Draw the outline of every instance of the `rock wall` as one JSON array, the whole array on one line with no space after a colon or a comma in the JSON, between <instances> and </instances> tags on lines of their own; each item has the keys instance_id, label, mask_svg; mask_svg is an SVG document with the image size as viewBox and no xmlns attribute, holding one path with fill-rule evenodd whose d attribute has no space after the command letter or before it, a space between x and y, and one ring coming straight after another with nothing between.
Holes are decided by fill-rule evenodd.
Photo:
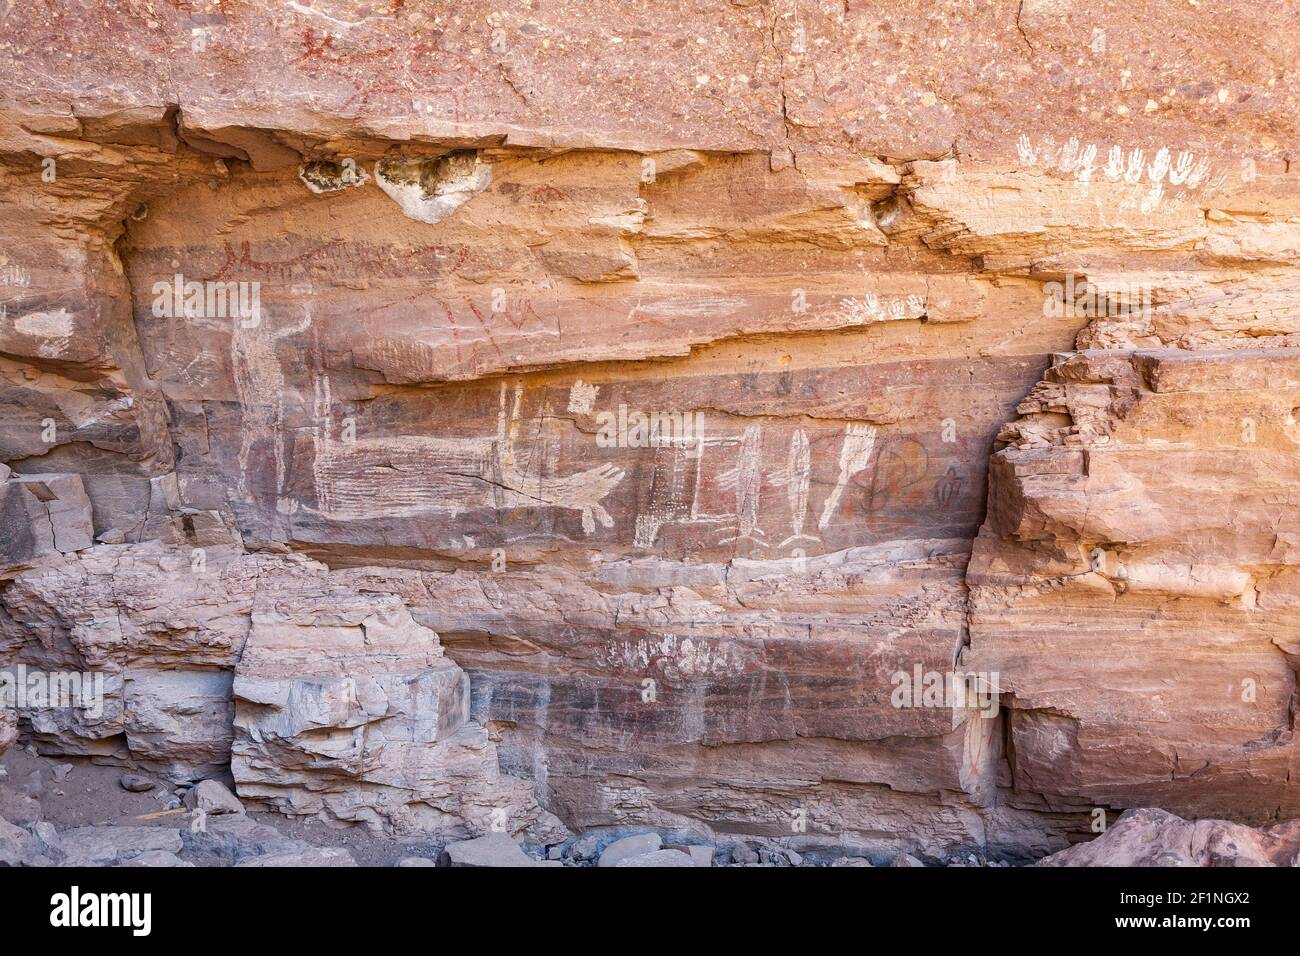
<instances>
[{"instance_id":1,"label":"rock wall","mask_svg":"<svg viewBox=\"0 0 1300 956\"><path fill-rule=\"evenodd\" d=\"M1143 805L1258 824L1295 815L1296 578L1289 525L1297 455L1296 306L1300 200L1295 173L1294 7L1277 1L1219 8L1046 0L527 4L505 11L449 3L228 0L72 4L55 1L4 13L0 216L12 238L0 260L0 459L5 462L0 643L6 662L105 671L110 695L103 715L24 713L24 731L46 748L151 765L181 780L230 771L242 796L283 810L400 829L530 830L635 824L933 853L964 845L1027 858L1067 846L1104 814ZM896 674L980 673L997 713L950 696L900 707Z\"/></svg>"}]
</instances>

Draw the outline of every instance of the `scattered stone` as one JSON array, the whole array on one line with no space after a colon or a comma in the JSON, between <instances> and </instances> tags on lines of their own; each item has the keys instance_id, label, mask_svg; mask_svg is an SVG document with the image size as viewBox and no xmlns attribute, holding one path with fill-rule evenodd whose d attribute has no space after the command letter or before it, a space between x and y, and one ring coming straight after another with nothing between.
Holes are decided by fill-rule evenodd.
<instances>
[{"instance_id":1,"label":"scattered stone","mask_svg":"<svg viewBox=\"0 0 1300 956\"><path fill-rule=\"evenodd\" d=\"M200 810L209 815L236 814L244 814L244 808L241 802L230 790L217 780L208 779L199 782L195 787L187 791L184 797L184 806L190 810Z\"/></svg>"},{"instance_id":2,"label":"scattered stone","mask_svg":"<svg viewBox=\"0 0 1300 956\"><path fill-rule=\"evenodd\" d=\"M161 850L155 850L142 853L118 865L122 867L194 867L193 863L184 861L173 853Z\"/></svg>"},{"instance_id":3,"label":"scattered stone","mask_svg":"<svg viewBox=\"0 0 1300 956\"><path fill-rule=\"evenodd\" d=\"M599 854L603 840L600 832L586 834L576 839L569 844L566 853L570 858L581 861L587 861L595 859Z\"/></svg>"},{"instance_id":4,"label":"scattered stone","mask_svg":"<svg viewBox=\"0 0 1300 956\"><path fill-rule=\"evenodd\" d=\"M899 853L889 863L889 867L924 867L925 865L921 860L911 854L903 853Z\"/></svg>"},{"instance_id":5,"label":"scattered stone","mask_svg":"<svg viewBox=\"0 0 1300 956\"><path fill-rule=\"evenodd\" d=\"M229 865L254 856L285 853L305 848L307 844L288 837L268 825L256 822L244 814L228 814L209 817L205 819L201 828L186 827L181 831L186 850L216 857L219 861Z\"/></svg>"},{"instance_id":6,"label":"scattered stone","mask_svg":"<svg viewBox=\"0 0 1300 956\"><path fill-rule=\"evenodd\" d=\"M26 827L40 845L42 851L50 855L59 856L63 855L63 847L62 840L53 824L46 822L36 822Z\"/></svg>"},{"instance_id":7,"label":"scattered stone","mask_svg":"<svg viewBox=\"0 0 1300 956\"><path fill-rule=\"evenodd\" d=\"M598 867L608 867L617 866L622 860L651 853L660 850L662 846L662 839L658 833L651 832L624 837L609 844L599 856Z\"/></svg>"},{"instance_id":8,"label":"scattered stone","mask_svg":"<svg viewBox=\"0 0 1300 956\"><path fill-rule=\"evenodd\" d=\"M742 865L754 865L760 863L760 856L755 850L746 844L740 843L732 847L731 852L731 859L733 864Z\"/></svg>"},{"instance_id":9,"label":"scattered stone","mask_svg":"<svg viewBox=\"0 0 1300 956\"><path fill-rule=\"evenodd\" d=\"M356 867L357 863L348 850L340 848L304 847L298 849L276 853L249 857L237 863L235 867Z\"/></svg>"},{"instance_id":10,"label":"scattered stone","mask_svg":"<svg viewBox=\"0 0 1300 956\"><path fill-rule=\"evenodd\" d=\"M120 786L128 792L143 793L153 790L155 785L152 780L139 774L127 773L122 776L119 781Z\"/></svg>"},{"instance_id":11,"label":"scattered stone","mask_svg":"<svg viewBox=\"0 0 1300 956\"><path fill-rule=\"evenodd\" d=\"M711 867L713 858L716 852L716 847L706 845L684 844L664 845L664 849L676 850L687 853L698 867Z\"/></svg>"},{"instance_id":12,"label":"scattered stone","mask_svg":"<svg viewBox=\"0 0 1300 956\"><path fill-rule=\"evenodd\" d=\"M439 865L450 867L496 868L501 867L533 867L544 865L525 854L519 845L506 834L493 832L471 840L451 843L446 846L439 857Z\"/></svg>"},{"instance_id":13,"label":"scattered stone","mask_svg":"<svg viewBox=\"0 0 1300 956\"><path fill-rule=\"evenodd\" d=\"M35 843L31 834L27 831L0 818L0 864L8 866L17 866L22 865L36 852Z\"/></svg>"},{"instance_id":14,"label":"scattered stone","mask_svg":"<svg viewBox=\"0 0 1300 956\"><path fill-rule=\"evenodd\" d=\"M872 867L870 860L862 857L839 857L831 863L831 867L835 868L844 867Z\"/></svg>"},{"instance_id":15,"label":"scattered stone","mask_svg":"<svg viewBox=\"0 0 1300 956\"><path fill-rule=\"evenodd\" d=\"M63 851L66 855L66 866L112 866L151 851L179 852L183 845L179 830L159 827L125 826L106 826L102 827L80 827L63 832L59 836Z\"/></svg>"},{"instance_id":16,"label":"scattered stone","mask_svg":"<svg viewBox=\"0 0 1300 956\"><path fill-rule=\"evenodd\" d=\"M43 794L44 788L39 770L33 770L26 777L21 787L21 791L30 798L37 799Z\"/></svg>"},{"instance_id":17,"label":"scattered stone","mask_svg":"<svg viewBox=\"0 0 1300 956\"><path fill-rule=\"evenodd\" d=\"M685 867L692 868L698 866L689 854L677 850L667 849L662 849L648 853L623 858L613 865L619 867ZM601 867L606 865L602 856Z\"/></svg>"}]
</instances>

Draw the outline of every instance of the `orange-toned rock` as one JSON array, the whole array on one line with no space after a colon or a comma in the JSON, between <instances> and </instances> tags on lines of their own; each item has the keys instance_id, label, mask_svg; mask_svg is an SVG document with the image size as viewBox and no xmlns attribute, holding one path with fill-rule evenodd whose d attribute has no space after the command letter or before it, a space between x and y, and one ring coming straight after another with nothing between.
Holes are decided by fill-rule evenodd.
<instances>
[{"instance_id":1,"label":"orange-toned rock","mask_svg":"<svg viewBox=\"0 0 1300 956\"><path fill-rule=\"evenodd\" d=\"M1150 806L1253 823L1296 815L1296 486L1300 242L1293 9L1280 2L1184 5L855 0L812 10L785 0L547 3L509 9L344 0L81 3L9 5L0 42L0 216L8 240L0 256L0 662L105 672L104 713L23 713L23 727L45 750L140 762L179 781L234 768L241 795L287 811L403 829L482 829L505 806L514 832L632 825L846 848L877 861L962 851L1035 859L1087 834L1095 813Z\"/></svg>"}]
</instances>

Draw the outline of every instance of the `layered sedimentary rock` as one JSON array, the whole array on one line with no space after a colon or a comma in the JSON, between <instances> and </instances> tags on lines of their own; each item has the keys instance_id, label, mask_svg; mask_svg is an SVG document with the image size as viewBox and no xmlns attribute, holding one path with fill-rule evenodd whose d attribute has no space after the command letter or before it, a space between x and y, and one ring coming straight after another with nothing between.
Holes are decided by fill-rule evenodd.
<instances>
[{"instance_id":1,"label":"layered sedimentary rock","mask_svg":"<svg viewBox=\"0 0 1300 956\"><path fill-rule=\"evenodd\" d=\"M241 795L285 812L394 830L428 830L452 836L487 830L526 834L538 840L565 835L561 824L537 805L528 782L501 772L495 746L482 726L469 721L467 675L442 652L436 633L414 623L400 597L296 555L251 555L232 548L182 549L152 544L105 546L16 574L5 590L7 664L33 674L84 674L102 688L102 700L54 707L35 701L16 707L41 750L125 762L152 769L179 783L232 772Z\"/></svg>"},{"instance_id":2,"label":"layered sedimentary rock","mask_svg":"<svg viewBox=\"0 0 1300 956\"><path fill-rule=\"evenodd\" d=\"M533 840L556 842L567 834L562 824L538 806L529 783L500 772L496 748L483 727L469 721L469 675L444 655L436 633L415 623L400 596L372 592L352 572L330 572L312 563L290 563L260 578L247 643L234 675L235 706L232 769L240 794L291 814L354 822L400 831L527 833Z\"/></svg>"},{"instance_id":3,"label":"layered sedimentary rock","mask_svg":"<svg viewBox=\"0 0 1300 956\"><path fill-rule=\"evenodd\" d=\"M852 3L810 10L779 0L718 7L606 4L469 11L463 5L223 2L48 6L6 14L2 217L15 238L0 262L0 460L6 461L0 633L6 662L106 673L104 714L25 712L24 729L45 748L146 763L182 780L231 770L241 795L290 812L402 829L534 832L631 823L937 855L956 845L1034 857L1086 835L1100 812L1147 805L1256 823L1294 815L1296 645L1289 519L1297 447L1293 359L1300 195L1292 169L1296 92L1288 52L1255 42L1296 16L1286 5L1098 10L1082 3ZM897 697L901 686L969 671L1000 699Z\"/></svg>"}]
</instances>

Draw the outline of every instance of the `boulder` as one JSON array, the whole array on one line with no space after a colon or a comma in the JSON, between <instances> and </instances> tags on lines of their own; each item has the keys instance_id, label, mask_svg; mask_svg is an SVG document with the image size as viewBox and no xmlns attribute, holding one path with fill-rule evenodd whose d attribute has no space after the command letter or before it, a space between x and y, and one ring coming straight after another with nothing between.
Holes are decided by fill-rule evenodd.
<instances>
[{"instance_id":1,"label":"boulder","mask_svg":"<svg viewBox=\"0 0 1300 956\"><path fill-rule=\"evenodd\" d=\"M717 849L713 846L690 844L666 844L662 849L679 851L689 854L696 866L710 868Z\"/></svg>"},{"instance_id":2,"label":"boulder","mask_svg":"<svg viewBox=\"0 0 1300 956\"><path fill-rule=\"evenodd\" d=\"M1300 820L1257 829L1221 820L1186 820L1160 809L1127 810L1100 836L1089 842L1081 843L1040 860L1036 865L1050 867L1073 866L1141 867L1160 866L1187 867L1259 867L1292 866L1300 855Z\"/></svg>"},{"instance_id":3,"label":"boulder","mask_svg":"<svg viewBox=\"0 0 1300 956\"><path fill-rule=\"evenodd\" d=\"M180 830L186 851L210 856L227 865L232 865L246 859L262 855L287 853L302 849L307 844L286 836L271 826L258 822L243 814L228 814L207 817Z\"/></svg>"},{"instance_id":4,"label":"boulder","mask_svg":"<svg viewBox=\"0 0 1300 956\"><path fill-rule=\"evenodd\" d=\"M23 865L38 852L36 841L28 831L0 818L0 863L10 867Z\"/></svg>"},{"instance_id":5,"label":"boulder","mask_svg":"<svg viewBox=\"0 0 1300 956\"><path fill-rule=\"evenodd\" d=\"M734 844L731 849L730 854L732 863L738 865L754 865L760 862L759 853L745 843Z\"/></svg>"},{"instance_id":6,"label":"boulder","mask_svg":"<svg viewBox=\"0 0 1300 956\"><path fill-rule=\"evenodd\" d=\"M18 739L18 727L17 714L8 703L0 701L0 756Z\"/></svg>"},{"instance_id":7,"label":"boulder","mask_svg":"<svg viewBox=\"0 0 1300 956\"><path fill-rule=\"evenodd\" d=\"M154 789L156 785L152 779L138 774L132 774L128 773L123 775L119 781L120 786L125 790L129 792L142 793L148 792Z\"/></svg>"},{"instance_id":8,"label":"boulder","mask_svg":"<svg viewBox=\"0 0 1300 956\"><path fill-rule=\"evenodd\" d=\"M538 805L529 783L501 772L496 747L482 726L469 720L469 675L444 654L436 632L415 622L402 597L359 588L345 575L332 575L315 563L298 563L263 578L253 610L251 629L232 685L236 706L232 769L241 796L290 814L353 822L401 833L441 832L455 835L503 826L548 842L568 835L558 820Z\"/></svg>"},{"instance_id":9,"label":"boulder","mask_svg":"<svg viewBox=\"0 0 1300 956\"><path fill-rule=\"evenodd\" d=\"M60 833L61 848L65 855L64 864L70 866L111 866L126 862L145 853L160 851L175 854L183 847L180 831L161 827L129 826L76 827Z\"/></svg>"},{"instance_id":10,"label":"boulder","mask_svg":"<svg viewBox=\"0 0 1300 956\"><path fill-rule=\"evenodd\" d=\"M624 837L611 843L601 852L597 866L602 867L612 867L627 859L648 854L660 850L663 838L657 833L651 832Z\"/></svg>"},{"instance_id":11,"label":"boulder","mask_svg":"<svg viewBox=\"0 0 1300 956\"><path fill-rule=\"evenodd\" d=\"M440 866L455 867L488 868L511 867L534 867L547 865L528 856L517 843L504 833L490 833L475 839L450 843L442 851L439 860Z\"/></svg>"},{"instance_id":12,"label":"boulder","mask_svg":"<svg viewBox=\"0 0 1300 956\"><path fill-rule=\"evenodd\" d=\"M244 807L237 797L223 784L216 780L209 779L201 781L186 793L183 802L184 806L191 811L198 810L210 815L231 814L240 814L244 812Z\"/></svg>"}]
</instances>

